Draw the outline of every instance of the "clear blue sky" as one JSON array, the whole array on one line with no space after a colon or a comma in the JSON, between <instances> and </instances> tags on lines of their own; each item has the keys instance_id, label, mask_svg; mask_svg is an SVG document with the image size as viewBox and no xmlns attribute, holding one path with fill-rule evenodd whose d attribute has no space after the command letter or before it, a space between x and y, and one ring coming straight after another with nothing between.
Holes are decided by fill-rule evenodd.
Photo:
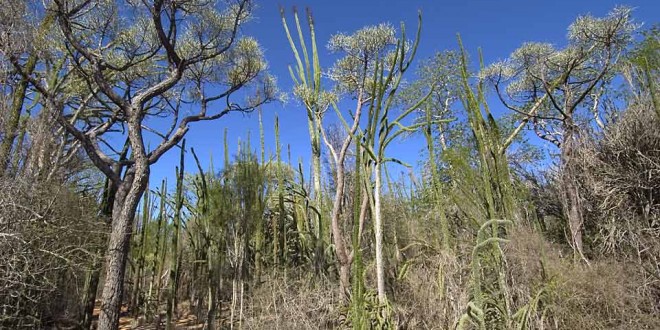
<instances>
[{"instance_id":1,"label":"clear blue sky","mask_svg":"<svg viewBox=\"0 0 660 330\"><path fill-rule=\"evenodd\" d=\"M578 15L590 13L595 16L603 16L616 5L626 5L635 8L633 16L637 22L650 26L660 20L660 0L630 0L626 1L596 0L585 1L571 0L538 1L534 0L389 0L352 0L280 1L260 0L255 15L255 19L243 29L244 34L254 36L261 43L270 67L270 72L278 78L280 90L291 93L292 83L287 67L294 61L282 27L279 6L284 7L290 19L294 5L303 13L308 6L314 14L319 46L324 46L331 35L340 32L352 32L366 25L390 22L397 28L402 20L411 34L416 27L417 11L422 10L423 17L422 36L416 60L427 58L437 51L456 48L456 33L460 33L468 51L475 54L477 47L482 47L486 63L504 58L524 42L529 41L550 42L561 48L565 43L567 27ZM255 113L251 115L234 114L216 121L193 124L187 136L187 147L193 146L206 167L211 153L216 167L221 165L223 152L222 135L225 128L229 128L230 153L234 155L238 139L245 140L250 130L254 147L258 149L258 121ZM291 152L294 163L301 156L307 167L310 151L305 111L294 99L285 104L277 103L263 106L267 151L274 150L274 118L277 114L280 119L281 140L285 151L287 143L291 145ZM420 139L408 139L392 145L389 150L390 154L414 165L423 147ZM152 167L152 187L157 186L163 177L172 178L178 159L178 150L172 150ZM196 171L191 154L187 158L186 171ZM321 65L327 69L333 64L330 56L321 58ZM498 108L499 104L491 104L491 108Z\"/></svg>"}]
</instances>

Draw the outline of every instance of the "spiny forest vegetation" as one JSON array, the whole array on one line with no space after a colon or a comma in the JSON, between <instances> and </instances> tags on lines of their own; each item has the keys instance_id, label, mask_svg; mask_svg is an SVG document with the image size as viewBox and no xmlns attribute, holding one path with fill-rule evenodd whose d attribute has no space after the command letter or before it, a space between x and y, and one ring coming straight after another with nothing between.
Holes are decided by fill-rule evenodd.
<instances>
[{"instance_id":1,"label":"spiny forest vegetation","mask_svg":"<svg viewBox=\"0 0 660 330\"><path fill-rule=\"evenodd\" d=\"M500 63L484 63L479 52L468 53L458 37L455 48L426 59L415 58L423 29L422 13L416 26L375 25L317 41L312 13L282 10L281 43L290 49L292 90L279 90L257 41L241 32L255 10L253 0L177 1L54 0L41 2L3 1L0 11L0 130L0 328L115 329L119 328L292 329L344 328L373 329L660 329L660 293L660 36L658 26L637 25L630 8L616 7L606 17L580 16L571 24L563 47L539 42L524 43ZM201 160L184 138L195 122L215 120L221 128L223 117L233 112L254 112L261 128L257 139L247 134L237 146L225 137L221 161ZM304 110L298 114L308 122L310 163L294 162L279 136L280 123L262 120L262 105L281 101L285 93ZM416 134L425 140L420 164L404 164L387 146ZM170 166L176 180L149 181L152 166ZM179 155L177 165L158 162L167 152ZM326 68L319 59L330 53L338 60ZM415 165L420 166L407 177L391 175ZM263 133L267 124L275 127L274 137ZM269 139L275 139L275 151L264 147ZM186 159L198 165L185 167Z\"/></svg>"}]
</instances>

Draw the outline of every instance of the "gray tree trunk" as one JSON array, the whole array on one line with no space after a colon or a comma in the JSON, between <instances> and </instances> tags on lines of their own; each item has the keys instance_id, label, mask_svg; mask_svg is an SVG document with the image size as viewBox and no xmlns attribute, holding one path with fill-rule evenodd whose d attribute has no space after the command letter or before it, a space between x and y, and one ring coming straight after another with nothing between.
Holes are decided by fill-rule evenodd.
<instances>
[{"instance_id":1,"label":"gray tree trunk","mask_svg":"<svg viewBox=\"0 0 660 330\"><path fill-rule=\"evenodd\" d=\"M336 177L336 184L335 201L333 206L331 222L332 231L338 264L339 264L340 290L341 294L346 296L351 288L350 283L350 276L351 260L344 241L344 235L339 221L341 210L341 201L344 195L345 178L344 177L345 174L343 161L341 162L337 162Z\"/></svg>"},{"instance_id":2,"label":"gray tree trunk","mask_svg":"<svg viewBox=\"0 0 660 330\"><path fill-rule=\"evenodd\" d=\"M112 228L109 239L106 260L106 272L102 296L102 302L98 326L98 330L114 330L118 328L122 299L123 283L130 245L133 223L137 207L146 188L149 175L149 168L146 157L142 156L140 160L136 156L135 163L119 186L113 207L112 222Z\"/></svg>"},{"instance_id":3,"label":"gray tree trunk","mask_svg":"<svg viewBox=\"0 0 660 330\"><path fill-rule=\"evenodd\" d=\"M91 329L93 315L101 270L103 264L101 259L96 259L90 272L89 272L83 299L82 322L82 329ZM111 225L112 213L117 190L117 185L113 184L109 179L106 179L101 207L99 213L102 218L102 223L107 226ZM119 158L121 160L125 160L128 150L128 141L126 141ZM113 170L119 174L121 171L121 166L116 165ZM104 253L100 249L97 254Z\"/></svg>"},{"instance_id":4,"label":"gray tree trunk","mask_svg":"<svg viewBox=\"0 0 660 330\"><path fill-rule=\"evenodd\" d=\"M561 146L561 158L562 166L561 181L563 184L563 206L565 215L567 219L570 231L570 242L574 251L574 259L580 258L586 261L583 251L582 229L583 225L583 220L580 205L579 188L576 179L574 169L576 165L573 153L575 146L577 137L577 133L571 121L567 121L564 125L564 139Z\"/></svg>"}]
</instances>

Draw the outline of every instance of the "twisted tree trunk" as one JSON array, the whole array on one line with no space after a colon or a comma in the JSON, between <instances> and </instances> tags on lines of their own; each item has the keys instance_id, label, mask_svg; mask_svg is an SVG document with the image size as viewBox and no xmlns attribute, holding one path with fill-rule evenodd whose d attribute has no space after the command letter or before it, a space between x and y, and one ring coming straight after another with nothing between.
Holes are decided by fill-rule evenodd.
<instances>
[{"instance_id":1,"label":"twisted tree trunk","mask_svg":"<svg viewBox=\"0 0 660 330\"><path fill-rule=\"evenodd\" d=\"M561 158L562 166L561 181L564 187L563 198L563 203L564 212L568 222L571 237L570 242L574 251L574 259L580 259L587 260L583 252L583 242L582 237L583 221L580 204L579 189L575 174L575 161L573 153L577 142L577 131L571 120L567 120L564 125L564 139L561 148Z\"/></svg>"},{"instance_id":2,"label":"twisted tree trunk","mask_svg":"<svg viewBox=\"0 0 660 330\"><path fill-rule=\"evenodd\" d=\"M112 227L108 245L108 250L106 258L106 270L105 281L103 289L101 311L99 317L99 330L113 330L118 328L122 298L123 283L129 251L132 231L132 225L136 210L142 196L147 187L147 181L149 174L149 167L145 159L141 162L136 161L134 167L130 168L126 177L119 185L113 208Z\"/></svg>"},{"instance_id":3,"label":"twisted tree trunk","mask_svg":"<svg viewBox=\"0 0 660 330\"><path fill-rule=\"evenodd\" d=\"M112 227L108 245L106 260L106 275L103 289L101 311L99 317L98 330L114 330L118 328L122 299L123 283L130 246L132 231L136 210L147 187L150 173L149 162L143 141L141 126L141 116L137 106L133 106L130 112L131 116L128 121L128 137L132 152L133 164L128 169L124 178L117 185L117 191L112 212Z\"/></svg>"}]
</instances>

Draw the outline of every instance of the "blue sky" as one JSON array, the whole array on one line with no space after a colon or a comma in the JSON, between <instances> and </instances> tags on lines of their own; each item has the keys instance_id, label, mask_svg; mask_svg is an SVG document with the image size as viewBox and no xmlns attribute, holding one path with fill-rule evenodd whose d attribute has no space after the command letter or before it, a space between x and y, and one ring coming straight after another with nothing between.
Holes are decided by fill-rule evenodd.
<instances>
[{"instance_id":1,"label":"blue sky","mask_svg":"<svg viewBox=\"0 0 660 330\"><path fill-rule=\"evenodd\" d=\"M278 78L280 90L291 93L292 83L287 68L294 60L281 24L279 6L285 7L288 17L292 19L292 9L295 5L302 14L308 6L314 15L319 46L326 55L325 45L330 36L339 32L352 32L364 26L388 21L397 27L402 20L411 34L416 29L418 9L422 11L423 18L422 35L417 57L417 63L438 51L457 48L456 34L460 33L468 51L474 55L478 47L482 48L486 64L504 58L524 42L531 41L550 42L561 48L565 43L567 27L578 15L590 13L595 16L603 16L616 5L625 5L635 8L633 16L637 22L650 26L660 20L660 1L654 0L624 1L600 0L583 1L571 0L538 1L534 0L407 0L352 0L280 1L260 0L253 21L243 28L243 33L255 37L262 45L272 74ZM258 121L255 113L250 115L234 114L216 121L193 124L187 136L187 147L194 147L205 167L211 154L217 167L222 164L223 147L222 138L224 129L229 128L230 153L234 155L238 139L245 140L250 131L254 148L258 148ZM274 119L276 115L280 118L281 140L285 151L287 143L291 145L291 152L294 162L302 156L307 167L310 151L305 111L291 96L290 102L269 104L263 107L267 152L274 151ZM421 139L412 138L393 143L388 150L390 155L415 165L424 146ZM158 185L163 176L172 179L178 159L178 150L172 150L152 167L152 187ZM325 68L331 67L333 56L321 56L321 65ZM191 154L187 157L186 168L189 172L196 170ZM491 108L500 108L499 104L491 102ZM400 172L392 168L391 174Z\"/></svg>"}]
</instances>

